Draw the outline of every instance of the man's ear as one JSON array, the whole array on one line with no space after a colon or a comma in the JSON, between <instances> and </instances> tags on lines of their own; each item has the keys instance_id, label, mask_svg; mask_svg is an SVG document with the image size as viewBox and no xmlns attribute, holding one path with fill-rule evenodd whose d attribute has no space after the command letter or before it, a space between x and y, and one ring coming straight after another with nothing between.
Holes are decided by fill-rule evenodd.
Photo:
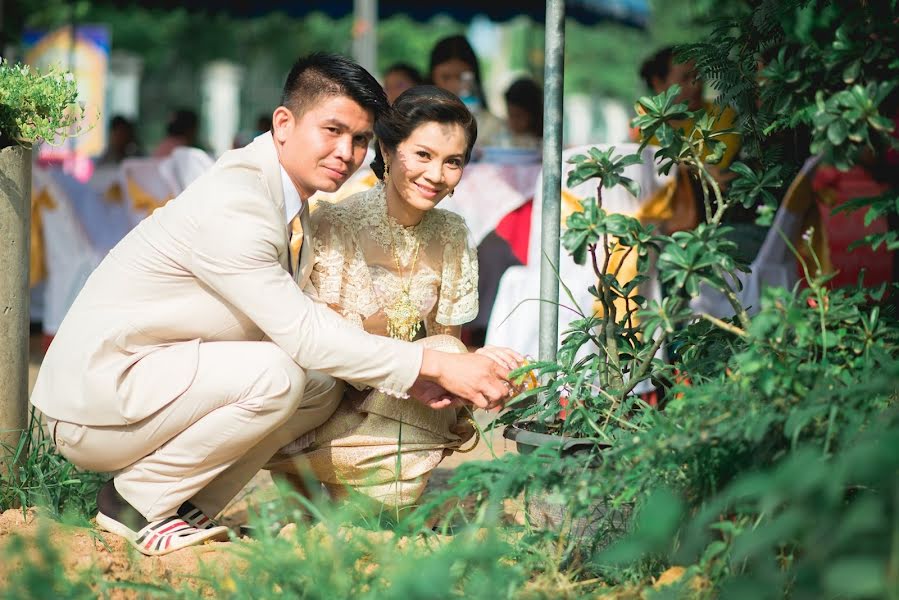
<instances>
[{"instance_id":1,"label":"man's ear","mask_svg":"<svg viewBox=\"0 0 899 600\"><path fill-rule=\"evenodd\" d=\"M272 118L272 131L275 141L281 143L285 143L292 128L295 123L295 118L291 110L284 106L280 106L275 109Z\"/></svg>"}]
</instances>

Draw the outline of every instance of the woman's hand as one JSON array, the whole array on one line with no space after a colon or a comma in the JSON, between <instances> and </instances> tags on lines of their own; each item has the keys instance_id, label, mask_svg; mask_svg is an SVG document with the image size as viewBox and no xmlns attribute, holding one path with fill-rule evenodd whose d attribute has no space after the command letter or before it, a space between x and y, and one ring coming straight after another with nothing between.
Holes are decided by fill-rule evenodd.
<instances>
[{"instance_id":1,"label":"woman's hand","mask_svg":"<svg viewBox=\"0 0 899 600\"><path fill-rule=\"evenodd\" d=\"M501 366L510 371L522 366L526 360L524 356L508 348L495 346L486 346L475 351L478 354L489 357Z\"/></svg>"}]
</instances>

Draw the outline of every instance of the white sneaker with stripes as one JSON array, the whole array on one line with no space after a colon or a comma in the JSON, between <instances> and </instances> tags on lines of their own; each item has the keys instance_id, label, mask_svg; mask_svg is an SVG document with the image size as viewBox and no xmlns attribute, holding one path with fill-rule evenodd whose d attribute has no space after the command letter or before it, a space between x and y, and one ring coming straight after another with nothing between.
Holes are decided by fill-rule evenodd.
<instances>
[{"instance_id":1,"label":"white sneaker with stripes","mask_svg":"<svg viewBox=\"0 0 899 600\"><path fill-rule=\"evenodd\" d=\"M211 529L219 526L218 523L208 516L201 510L190 502L186 502L178 509L178 516L190 525L200 529Z\"/></svg>"},{"instance_id":2,"label":"white sneaker with stripes","mask_svg":"<svg viewBox=\"0 0 899 600\"><path fill-rule=\"evenodd\" d=\"M141 553L148 556L160 556L187 547L201 544L208 541L228 541L229 531L227 527L214 525L208 528L201 528L190 524L182 517L175 515L151 522L140 530L136 532L120 522L99 512L97 516L97 524L102 528L126 539Z\"/></svg>"}]
</instances>

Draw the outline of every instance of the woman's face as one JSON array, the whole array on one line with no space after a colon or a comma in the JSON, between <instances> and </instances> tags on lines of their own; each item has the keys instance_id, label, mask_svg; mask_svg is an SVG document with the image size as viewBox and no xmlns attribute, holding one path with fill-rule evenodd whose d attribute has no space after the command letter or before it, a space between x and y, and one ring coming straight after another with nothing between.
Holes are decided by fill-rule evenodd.
<instances>
[{"instance_id":1,"label":"woman's face","mask_svg":"<svg viewBox=\"0 0 899 600\"><path fill-rule=\"evenodd\" d=\"M430 122L421 125L414 130L409 137L398 145L395 151L386 153L389 166L388 188L393 187L401 200L417 210L426 211L432 209L452 190L458 185L462 175L467 142L465 131L461 125Z\"/></svg>"},{"instance_id":2,"label":"woman's face","mask_svg":"<svg viewBox=\"0 0 899 600\"><path fill-rule=\"evenodd\" d=\"M452 93L458 95L461 90L461 74L467 71L474 71L471 65L460 59L456 58L452 59L434 66L431 74L434 85Z\"/></svg>"}]
</instances>

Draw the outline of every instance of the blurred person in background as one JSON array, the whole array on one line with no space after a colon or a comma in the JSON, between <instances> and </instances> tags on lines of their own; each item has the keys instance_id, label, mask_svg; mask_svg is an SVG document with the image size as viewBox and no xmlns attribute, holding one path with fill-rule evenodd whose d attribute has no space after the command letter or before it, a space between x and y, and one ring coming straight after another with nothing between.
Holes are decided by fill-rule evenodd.
<instances>
[{"instance_id":1,"label":"blurred person in background","mask_svg":"<svg viewBox=\"0 0 899 600\"><path fill-rule=\"evenodd\" d=\"M442 39L436 43L431 53L429 73L430 83L451 92L459 97L476 118L478 126L478 143L475 149L475 157L479 154L477 146L491 146L504 127L502 120L491 113L484 92L479 61L472 47L463 35L454 35Z\"/></svg>"},{"instance_id":2,"label":"blurred person in background","mask_svg":"<svg viewBox=\"0 0 899 600\"><path fill-rule=\"evenodd\" d=\"M127 158L141 156L143 152L136 133L134 125L129 119L121 115L116 115L110 121L109 125L107 147L105 152L97 162L98 166L103 165L115 165Z\"/></svg>"},{"instance_id":3,"label":"blurred person in background","mask_svg":"<svg viewBox=\"0 0 899 600\"><path fill-rule=\"evenodd\" d=\"M383 78L384 82L384 89L387 96L388 102L392 105L398 96L410 88L424 83L422 76L416 68L408 63L399 62L393 64L386 70Z\"/></svg>"},{"instance_id":4,"label":"blurred person in background","mask_svg":"<svg viewBox=\"0 0 899 600\"><path fill-rule=\"evenodd\" d=\"M182 146L188 146L199 147L197 143L199 128L199 119L197 113L190 109L181 108L174 111L169 117L166 128L167 135L155 149L153 156L157 158L163 158L167 156L176 148Z\"/></svg>"},{"instance_id":5,"label":"blurred person in background","mask_svg":"<svg viewBox=\"0 0 899 600\"><path fill-rule=\"evenodd\" d=\"M543 90L537 82L527 77L523 77L514 81L506 90L504 96L507 108L507 119L506 124L508 131L511 145L516 147L535 148L539 147L543 132Z\"/></svg>"},{"instance_id":6,"label":"blurred person in background","mask_svg":"<svg viewBox=\"0 0 899 600\"><path fill-rule=\"evenodd\" d=\"M639 74L653 95L661 94L675 84L681 87L675 101L685 103L689 111L703 110L718 117L713 130L719 131L731 128L736 120L736 113L728 107L721 107L713 102L704 100L703 93L703 84L692 61L679 61L675 55L675 48L670 46L661 49L645 60ZM693 229L706 218L700 183L696 175L685 169L679 169L677 176L677 188L674 194L658 195L659 201L646 206L643 211L649 220L659 220L663 229L669 233L676 231ZM706 168L724 191L734 175L727 169L740 149L740 138L738 133L717 138L727 145L718 164L706 164ZM676 128L681 128L688 133L695 127L692 118L670 124ZM652 137L650 144L658 145L658 140ZM639 131L632 133L639 142ZM750 245L757 247L761 240L757 240ZM754 221L754 211L750 217Z\"/></svg>"},{"instance_id":7,"label":"blurred person in background","mask_svg":"<svg viewBox=\"0 0 899 600\"><path fill-rule=\"evenodd\" d=\"M241 148L247 145L260 135L271 131L272 127L272 118L270 113L262 113L258 115L252 130L244 130L235 135L231 149Z\"/></svg>"}]
</instances>

